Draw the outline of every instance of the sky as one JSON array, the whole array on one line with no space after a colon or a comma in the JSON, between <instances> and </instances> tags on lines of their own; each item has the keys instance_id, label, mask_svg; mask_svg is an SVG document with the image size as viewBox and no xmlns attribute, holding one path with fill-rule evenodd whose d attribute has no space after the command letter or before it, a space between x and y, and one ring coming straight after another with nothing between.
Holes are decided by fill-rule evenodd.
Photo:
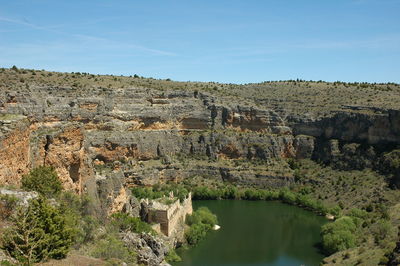
<instances>
[{"instance_id":1,"label":"sky","mask_svg":"<svg viewBox=\"0 0 400 266\"><path fill-rule=\"evenodd\" d=\"M395 82L400 83L400 0L186 0L142 0L138 1L100 0L0 0L0 67L16 67L68 72L87 72L97 74L131 75L136 74L141 76L184 81L212 81L228 83L246 83L266 81L295 79L337 81Z\"/></svg>"}]
</instances>

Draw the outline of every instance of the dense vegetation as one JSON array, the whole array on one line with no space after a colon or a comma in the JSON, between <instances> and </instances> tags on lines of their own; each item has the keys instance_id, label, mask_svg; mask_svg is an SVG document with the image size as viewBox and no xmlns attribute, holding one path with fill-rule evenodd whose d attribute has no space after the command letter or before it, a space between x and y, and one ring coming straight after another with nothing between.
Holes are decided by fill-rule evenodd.
<instances>
[{"instance_id":1,"label":"dense vegetation","mask_svg":"<svg viewBox=\"0 0 400 266\"><path fill-rule=\"evenodd\" d=\"M293 192L286 188L273 190L250 188L240 188L230 184L224 184L217 187L198 185L194 186L191 184L168 184L164 186L162 184L155 187L138 187L132 188L133 195L139 198L148 198L153 199L168 195L169 191L174 191L176 195L181 198L187 197L188 191L192 190L192 198L195 200L207 200L230 199L255 200L278 200L293 205L297 205L313 211L322 215L328 214L338 215L340 211L339 205L332 208L325 207L321 200L315 200L307 194L307 190L303 190L299 192Z\"/></svg>"},{"instance_id":2,"label":"dense vegetation","mask_svg":"<svg viewBox=\"0 0 400 266\"><path fill-rule=\"evenodd\" d=\"M115 213L111 215L111 221L110 225L114 227L119 231L121 232L128 231L139 233L144 232L148 233L155 234L155 232L148 223L144 222L138 217L132 217L125 213Z\"/></svg>"},{"instance_id":3,"label":"dense vegetation","mask_svg":"<svg viewBox=\"0 0 400 266\"><path fill-rule=\"evenodd\" d=\"M173 193L174 197L178 198L181 202L188 196L189 192L189 191L186 187L174 185L175 184L167 184L165 185L155 185L151 187L135 187L131 189L132 193L132 195L139 199L147 198L148 199L156 199L161 198L164 196L169 196L171 192Z\"/></svg>"},{"instance_id":4,"label":"dense vegetation","mask_svg":"<svg viewBox=\"0 0 400 266\"><path fill-rule=\"evenodd\" d=\"M53 206L43 197L31 201L28 207L20 207L12 217L13 226L9 227L3 234L2 239L2 246L8 253L19 261L24 264L30 265L35 262L39 262L50 258L59 259L65 257L73 243L75 236L75 230L69 225L65 216L61 211Z\"/></svg>"},{"instance_id":5,"label":"dense vegetation","mask_svg":"<svg viewBox=\"0 0 400 266\"><path fill-rule=\"evenodd\" d=\"M43 166L38 166L40 167L35 168L28 174L23 176L21 181L22 185L21 187L26 190L31 191L35 191L39 193L44 196L48 196L50 197L55 196L61 192L62 186L60 181L54 169L55 168Z\"/></svg>"},{"instance_id":6,"label":"dense vegetation","mask_svg":"<svg viewBox=\"0 0 400 266\"><path fill-rule=\"evenodd\" d=\"M205 238L207 234L217 223L217 219L216 215L212 213L208 208L204 207L200 207L200 208L193 212L193 214L188 216L186 222L190 226L188 230L186 231L185 235L186 239L190 245L196 245L200 241Z\"/></svg>"},{"instance_id":7,"label":"dense vegetation","mask_svg":"<svg viewBox=\"0 0 400 266\"><path fill-rule=\"evenodd\" d=\"M373 194L377 186L381 187L384 181L383 177L369 170L357 171L338 171L307 160L303 161L288 161L298 178L298 183L290 188L278 189L264 189L239 186L208 179L194 177L186 180L180 184L169 184L168 186L184 188L192 191L193 199L209 200L226 199L257 200L277 200L311 210L320 215L331 214L335 216L336 221L327 224L321 231L323 241L322 245L324 252L328 255L338 252L336 256L330 258L329 262L340 261L352 263L363 262L370 260L377 263L388 261L391 253L396 244L397 228L393 221L398 211L392 210L388 208L398 199L395 193L389 190L384 193L380 194L378 198ZM348 248L353 248L354 252L348 252ZM336 257L341 255L340 260Z\"/></svg>"},{"instance_id":8,"label":"dense vegetation","mask_svg":"<svg viewBox=\"0 0 400 266\"><path fill-rule=\"evenodd\" d=\"M327 255L334 254L329 261L338 263L344 261L353 263L364 262L369 260L385 263L389 260L392 252L395 247L398 230L394 219L395 211L389 208L396 199L395 193L390 191L379 194L379 198L373 194L376 187L385 181L382 177L368 170L358 171L338 171L307 160L303 161L287 161L297 180L296 185L289 188L279 189L263 189L255 187L245 187L208 179L189 178L180 184L173 183L148 187L136 187L131 190L137 198L156 198L169 195L170 191L174 191L174 195L183 200L191 190L194 199L228 199L251 200L277 200L311 210L321 215L332 214L336 217L336 221L327 224L321 229L322 245ZM91 204L89 199L59 190L53 181L54 169L39 169L48 186L38 185L38 169L34 169L30 174L24 176L30 190L39 190L41 195L52 195L58 207L72 240L68 247L77 249L89 255L111 261L122 261L131 260L135 255L132 251L123 247L119 234L124 231L153 233L149 225L136 218L130 217L125 214L115 214L105 222L90 214ZM207 212L201 212L190 217L187 221L190 227L185 234L187 242L192 245L198 243L207 233L215 222ZM11 210L16 208L16 201L11 197L2 196L0 207L3 218L10 219ZM396 153L386 155L388 163L395 165L398 157ZM170 262L180 258L171 250L167 258ZM27 258L18 258L23 261ZM102 233L98 232L102 227Z\"/></svg>"},{"instance_id":9,"label":"dense vegetation","mask_svg":"<svg viewBox=\"0 0 400 266\"><path fill-rule=\"evenodd\" d=\"M327 224L323 226L321 232L323 239L323 246L326 252L330 254L350 248L355 247L356 243L356 235L355 235L357 228L352 219L349 217L344 216L332 223Z\"/></svg>"},{"instance_id":10,"label":"dense vegetation","mask_svg":"<svg viewBox=\"0 0 400 266\"><path fill-rule=\"evenodd\" d=\"M23 178L23 188L38 192L40 196L36 199L31 200L27 206L19 205L17 199L12 196L0 196L0 213L3 221L7 221L11 225L1 232L1 248L22 264L30 265L51 259L63 259L72 248L84 255L88 255L108 261L112 265L119 265L123 262L135 263L136 255L134 251L127 248L121 240L120 233L125 232L146 233L155 234L150 225L140 220L140 218L131 217L123 213L115 213L108 220L91 214L93 209L91 200L84 196L80 197L73 193L62 191L62 186L53 168L41 166L33 170Z\"/></svg>"},{"instance_id":11,"label":"dense vegetation","mask_svg":"<svg viewBox=\"0 0 400 266\"><path fill-rule=\"evenodd\" d=\"M288 204L300 206L318 213L322 215L328 214L338 215L340 211L340 207L338 206L331 208L326 207L321 201L314 199L305 193L308 191L302 191L301 193L293 192L286 188L275 190L271 190L252 188L244 188L240 189L229 184L226 188L213 188L202 186L194 188L193 193L193 199L232 199L255 200L279 200Z\"/></svg>"}]
</instances>

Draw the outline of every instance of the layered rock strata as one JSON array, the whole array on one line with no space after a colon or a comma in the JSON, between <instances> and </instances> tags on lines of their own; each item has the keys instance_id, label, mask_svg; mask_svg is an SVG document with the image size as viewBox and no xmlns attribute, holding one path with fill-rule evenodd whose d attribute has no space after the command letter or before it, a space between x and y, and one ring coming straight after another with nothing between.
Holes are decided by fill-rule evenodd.
<instances>
[{"instance_id":1,"label":"layered rock strata","mask_svg":"<svg viewBox=\"0 0 400 266\"><path fill-rule=\"evenodd\" d=\"M274 108L239 101L235 103L232 99L199 92L137 88L111 89L99 88L78 90L69 88L31 86L27 91L1 91L0 96L1 107L0 112L0 184L18 185L22 176L33 167L41 165L51 165L55 167L66 189L91 195L106 214L125 209L135 212L137 202L130 203L129 187L140 184L149 185L159 182L172 181L178 182L196 175L208 176L226 181L274 187L286 186L296 181L291 174L233 168L223 163L232 160L236 161L279 160L285 158L309 158L349 169L371 167L378 167L385 153L395 149L400 143L400 110L346 106L323 116L312 114L297 115L278 107ZM196 165L174 164L177 158L201 158ZM153 167L147 167L153 160L163 162Z\"/></svg>"}]
</instances>

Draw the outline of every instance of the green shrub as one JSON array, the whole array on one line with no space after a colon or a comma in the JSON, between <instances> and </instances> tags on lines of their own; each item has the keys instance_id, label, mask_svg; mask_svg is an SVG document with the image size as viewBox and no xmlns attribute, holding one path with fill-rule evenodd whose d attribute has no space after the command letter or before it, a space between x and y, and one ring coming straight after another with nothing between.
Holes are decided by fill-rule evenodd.
<instances>
[{"instance_id":1,"label":"green shrub","mask_svg":"<svg viewBox=\"0 0 400 266\"><path fill-rule=\"evenodd\" d=\"M9 195L0 195L0 219L8 219L17 205L18 200L15 196Z\"/></svg>"},{"instance_id":2,"label":"green shrub","mask_svg":"<svg viewBox=\"0 0 400 266\"><path fill-rule=\"evenodd\" d=\"M12 263L7 260L2 260L1 262L0 260L0 265L3 266L14 266L16 265Z\"/></svg>"},{"instance_id":3,"label":"green shrub","mask_svg":"<svg viewBox=\"0 0 400 266\"><path fill-rule=\"evenodd\" d=\"M282 189L280 192L280 199L284 202L290 204L295 204L296 202L296 194L287 189Z\"/></svg>"},{"instance_id":4,"label":"green shrub","mask_svg":"<svg viewBox=\"0 0 400 266\"><path fill-rule=\"evenodd\" d=\"M73 193L69 192L61 192L57 199L59 204L59 209L64 215L66 219L66 223L75 231L76 236L74 246L75 248L79 248L83 244L87 243L94 240L95 231L98 227L100 223L98 218L88 214L88 210L90 201L88 197L86 196L81 197Z\"/></svg>"},{"instance_id":5,"label":"green shrub","mask_svg":"<svg viewBox=\"0 0 400 266\"><path fill-rule=\"evenodd\" d=\"M25 264L29 265L35 262L39 262L49 258L58 259L64 258L68 252L70 247L73 243L74 235L74 231L68 227L65 216L59 210L52 206L43 198L35 200L31 200L27 208L19 208L16 213L12 218L13 225L6 230L2 238L3 248L13 257Z\"/></svg>"},{"instance_id":6,"label":"green shrub","mask_svg":"<svg viewBox=\"0 0 400 266\"><path fill-rule=\"evenodd\" d=\"M211 228L215 225L217 224L217 219L216 215L211 212L207 207L200 207L200 208L187 217L187 223L188 225L199 224L205 224L211 226Z\"/></svg>"},{"instance_id":7,"label":"green shrub","mask_svg":"<svg viewBox=\"0 0 400 266\"><path fill-rule=\"evenodd\" d=\"M182 261L181 257L178 255L174 249L171 249L165 257L165 260L169 263L178 262Z\"/></svg>"},{"instance_id":8,"label":"green shrub","mask_svg":"<svg viewBox=\"0 0 400 266\"><path fill-rule=\"evenodd\" d=\"M140 218L136 217L132 217L127 214L123 213L114 213L111 217L111 225L118 229L116 230L123 231L130 231L138 233L145 232L153 234L155 234L155 232L148 223L144 222Z\"/></svg>"},{"instance_id":9,"label":"green shrub","mask_svg":"<svg viewBox=\"0 0 400 266\"><path fill-rule=\"evenodd\" d=\"M334 222L326 224L321 228L322 242L324 250L329 254L330 254L350 248L355 247L357 239L355 232L356 233L357 228L353 221L350 217L345 216L340 218Z\"/></svg>"},{"instance_id":10,"label":"green shrub","mask_svg":"<svg viewBox=\"0 0 400 266\"><path fill-rule=\"evenodd\" d=\"M200 187L195 187L193 190L193 199L196 200L214 200L219 199L221 198L221 194L219 190L210 188L205 186L198 186Z\"/></svg>"},{"instance_id":11,"label":"green shrub","mask_svg":"<svg viewBox=\"0 0 400 266\"><path fill-rule=\"evenodd\" d=\"M23 189L36 191L41 194L48 197L52 197L57 195L62 191L62 186L60 181L53 167L40 166L31 170L29 174L23 176L21 181Z\"/></svg>"},{"instance_id":12,"label":"green shrub","mask_svg":"<svg viewBox=\"0 0 400 266\"><path fill-rule=\"evenodd\" d=\"M223 190L222 197L225 199L238 199L240 198L240 194L238 188L232 185L227 185Z\"/></svg>"},{"instance_id":13,"label":"green shrub","mask_svg":"<svg viewBox=\"0 0 400 266\"><path fill-rule=\"evenodd\" d=\"M186 233L186 235L185 233L186 239L190 245L195 245L200 241L206 237L208 231L212 229L211 228L209 225L199 223L201 224L193 224Z\"/></svg>"},{"instance_id":14,"label":"green shrub","mask_svg":"<svg viewBox=\"0 0 400 266\"><path fill-rule=\"evenodd\" d=\"M172 185L168 185L158 186L158 185L151 187L135 187L131 189L133 195L137 198L142 199L142 198L155 199L161 198L164 196L169 196L169 195L172 191L174 195L174 197L178 198L181 202L188 196L189 192L185 187L181 185L174 184Z\"/></svg>"},{"instance_id":15,"label":"green shrub","mask_svg":"<svg viewBox=\"0 0 400 266\"><path fill-rule=\"evenodd\" d=\"M371 231L374 235L375 241L381 248L388 250L393 250L396 246L396 238L398 231L389 221L383 220L381 219L371 226Z\"/></svg>"},{"instance_id":16,"label":"green shrub","mask_svg":"<svg viewBox=\"0 0 400 266\"><path fill-rule=\"evenodd\" d=\"M119 259L126 262L134 262L136 257L134 252L130 251L118 237L112 234L107 236L103 239L97 241L90 251L90 255L96 258L100 258L106 260Z\"/></svg>"},{"instance_id":17,"label":"green shrub","mask_svg":"<svg viewBox=\"0 0 400 266\"><path fill-rule=\"evenodd\" d=\"M328 212L329 213L335 216L339 216L341 213L341 209L337 204L336 206L329 209Z\"/></svg>"},{"instance_id":18,"label":"green shrub","mask_svg":"<svg viewBox=\"0 0 400 266\"><path fill-rule=\"evenodd\" d=\"M96 229L98 228L100 224L98 220L95 217L87 215L88 216L84 216L79 220L78 229L78 233L76 239L75 246L78 247L82 244L84 244L93 241L95 238Z\"/></svg>"},{"instance_id":19,"label":"green shrub","mask_svg":"<svg viewBox=\"0 0 400 266\"><path fill-rule=\"evenodd\" d=\"M246 189L242 198L246 200L264 200L265 198L265 194L262 190L252 189Z\"/></svg>"},{"instance_id":20,"label":"green shrub","mask_svg":"<svg viewBox=\"0 0 400 266\"><path fill-rule=\"evenodd\" d=\"M196 245L200 241L206 237L208 231L210 231L217 222L217 218L216 215L212 214L208 208L204 207L200 207L199 209L192 213L194 214L188 216L186 221L190 228L185 232L185 236L187 241L190 245Z\"/></svg>"}]
</instances>

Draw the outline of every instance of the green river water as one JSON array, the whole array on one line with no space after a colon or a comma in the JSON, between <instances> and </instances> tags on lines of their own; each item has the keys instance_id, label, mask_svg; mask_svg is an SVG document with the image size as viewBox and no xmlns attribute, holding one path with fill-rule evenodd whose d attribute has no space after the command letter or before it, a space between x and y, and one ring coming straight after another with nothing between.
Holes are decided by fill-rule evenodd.
<instances>
[{"instance_id":1,"label":"green river water","mask_svg":"<svg viewBox=\"0 0 400 266\"><path fill-rule=\"evenodd\" d=\"M218 216L218 222L221 227L219 231L213 231L198 245L187 250L178 250L178 253L184 261L174 264L174 266L243 265L273 265L280 266L303 265L319 265L323 257L317 246L321 239L319 235L321 225L327 223L325 219L303 209L277 202L230 200L212 200L208 201L193 201L194 210L201 206L205 206Z\"/></svg>"}]
</instances>

